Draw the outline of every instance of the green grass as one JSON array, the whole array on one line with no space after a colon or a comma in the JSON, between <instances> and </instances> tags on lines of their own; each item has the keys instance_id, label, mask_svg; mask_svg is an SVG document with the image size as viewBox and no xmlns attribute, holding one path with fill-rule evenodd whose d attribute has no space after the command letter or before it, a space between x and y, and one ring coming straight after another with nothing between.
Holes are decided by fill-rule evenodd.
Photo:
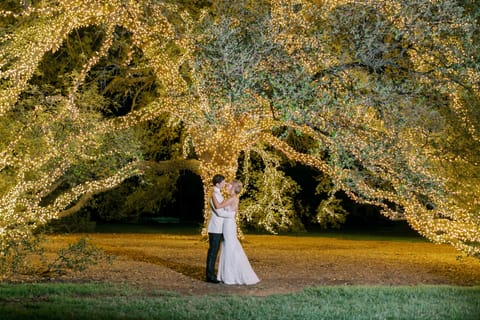
<instances>
[{"instance_id":1,"label":"green grass","mask_svg":"<svg viewBox=\"0 0 480 320\"><path fill-rule=\"evenodd\" d=\"M94 233L128 233L151 234L160 234L177 235L197 235L197 236L201 234L201 226L192 224L168 224L170 223L162 224L157 224L153 223L145 224L136 224L107 223L103 224L98 224L96 225Z\"/></svg>"},{"instance_id":2,"label":"green grass","mask_svg":"<svg viewBox=\"0 0 480 320\"><path fill-rule=\"evenodd\" d=\"M229 295L183 296L173 292L145 292L131 287L99 283L95 284L67 284L0 284L0 319L173 319L294 319L457 319L480 319L480 287L428 286L405 286L397 287L375 286L329 286L306 289L298 293L262 297Z\"/></svg>"},{"instance_id":3,"label":"green grass","mask_svg":"<svg viewBox=\"0 0 480 320\"><path fill-rule=\"evenodd\" d=\"M402 222L393 223L389 226L379 227L373 227L333 229L324 230L319 228L309 230L308 232L279 232L279 235L298 237L331 237L348 240L398 241L407 242L430 242ZM94 233L127 233L150 234L185 235L200 235L201 231L201 226L196 224L169 223L161 224L150 223L142 224L121 224L107 223L105 224L97 224ZM243 228L244 234L271 235L269 232Z\"/></svg>"}]
</instances>

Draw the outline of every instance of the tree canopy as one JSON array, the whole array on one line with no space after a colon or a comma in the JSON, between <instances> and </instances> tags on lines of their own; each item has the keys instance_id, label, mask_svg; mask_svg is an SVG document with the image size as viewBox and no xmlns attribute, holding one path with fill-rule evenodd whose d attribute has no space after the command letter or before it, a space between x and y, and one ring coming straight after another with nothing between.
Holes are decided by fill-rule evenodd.
<instances>
[{"instance_id":1,"label":"tree canopy","mask_svg":"<svg viewBox=\"0 0 480 320\"><path fill-rule=\"evenodd\" d=\"M51 0L22 5L7 1L2 6L0 25L0 174L0 220L1 252L5 255L14 248L15 239L28 238L38 225L76 210L95 194L118 185L126 178L143 174L148 166L163 171L187 168L202 176L206 200L210 192L212 175L220 171L230 178L239 175L248 185L250 158L261 159L263 175L252 177L267 193L244 206L243 214L268 228L288 222L294 212L283 194L295 191L279 168L279 156L321 170L329 180L331 197L321 205L318 219L327 219L336 192L341 190L357 202L377 205L387 217L406 219L414 229L435 242L448 243L469 254L479 256L480 229L478 180L479 146L479 70L478 9L468 1L259 1L216 1L211 7L199 2L195 7L166 1ZM171 159L145 160L135 128L165 116L173 129L181 126L182 156L176 152ZM292 136L302 138L302 146L294 145ZM75 36L82 38L79 47L73 44Z\"/></svg>"}]
</instances>

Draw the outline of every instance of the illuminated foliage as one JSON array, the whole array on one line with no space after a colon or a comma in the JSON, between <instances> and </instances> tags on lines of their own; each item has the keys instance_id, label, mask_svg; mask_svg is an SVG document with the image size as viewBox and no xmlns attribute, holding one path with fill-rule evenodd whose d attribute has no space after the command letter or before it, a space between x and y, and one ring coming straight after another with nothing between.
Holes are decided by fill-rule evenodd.
<instances>
[{"instance_id":1,"label":"illuminated foliage","mask_svg":"<svg viewBox=\"0 0 480 320\"><path fill-rule=\"evenodd\" d=\"M278 24L284 35L279 39L302 63L316 81L319 100L309 107L291 114L294 121L300 124L306 123L313 129L320 142L316 159L327 153L328 167L324 171L329 174L337 188L344 190L354 199L380 206L386 216L405 218L418 232L435 241L449 243L466 252L478 255L479 236L478 189L474 187L478 182L478 113L473 103L463 100L465 95L478 98L479 75L478 62L479 44L477 40L478 24L456 1L384 1L335 1L318 11L308 4L276 7L281 17L289 17ZM455 139L462 151L455 149L451 139ZM459 169L465 174L460 176L452 172ZM301 25L308 20L309 25Z\"/></svg>"},{"instance_id":2,"label":"illuminated foliage","mask_svg":"<svg viewBox=\"0 0 480 320\"><path fill-rule=\"evenodd\" d=\"M95 68L114 48L113 43L119 34L118 27L130 32L131 46L125 49L122 63L128 65L132 60L136 50L140 51L149 63L157 85L162 87L165 92L181 92L186 87L179 73L182 43L175 39L175 30L165 17L168 13L175 17L176 7L155 2L140 4L135 1L43 1L30 5L13 7L16 11L1 11L2 24L7 26L1 36L0 65L0 111L2 134L0 157L0 171L2 183L0 203L0 248L2 263L21 249L21 242L31 237L35 229L49 221L75 212L94 194L114 187L129 177L141 174L145 167L136 138L131 129L136 123L157 117L162 111L157 109L158 101L152 101L144 108L131 112L125 117L105 117L103 113L109 101L90 78L95 75ZM50 72L53 67L40 67L44 58L59 51L72 33L81 36L83 28L98 28L97 39L92 39L90 48L81 48L76 62L74 58L66 70L59 70L57 83L39 87L43 75L37 71ZM174 48L180 51L176 56L168 53Z\"/></svg>"},{"instance_id":3,"label":"illuminated foliage","mask_svg":"<svg viewBox=\"0 0 480 320\"><path fill-rule=\"evenodd\" d=\"M480 78L478 36L478 19L473 11L452 0L436 1L269 1L215 2L211 10L199 14L199 24L177 6L159 1L109 0L51 0L18 7L5 5L1 13L0 66L0 116L2 139L0 143L0 218L1 252L7 255L14 241L27 237L38 225L76 210L94 194L116 186L125 179L143 173L146 166L131 128L167 113L172 125L183 125L183 153L187 162L174 161L200 174L203 181L206 201L211 190L211 177L219 171L232 179L237 172L239 158L261 157L265 170L261 186L269 197L258 199L273 211L244 211L244 217L255 217L267 228L284 224L292 212L284 200L285 188L294 189L277 170L276 153L282 153L287 159L320 169L332 182L331 196L341 189L355 201L379 206L387 217L407 219L412 227L434 242L448 243L469 254L478 255L480 237L478 175L479 152L478 104ZM86 28L97 28L99 37L58 80L61 85L52 83L51 88L39 87L35 80L45 55L57 53L71 35ZM127 91L146 85L152 87L152 94L139 96L123 116L109 116L104 113L123 91L98 91L98 67L115 50L124 66L143 69L144 80L130 79L129 67L114 81ZM308 148L301 150L290 144L284 132L294 132L311 140ZM321 205L319 217L338 204L331 198ZM132 46L116 47L118 36L124 36Z\"/></svg>"},{"instance_id":4,"label":"illuminated foliage","mask_svg":"<svg viewBox=\"0 0 480 320\"><path fill-rule=\"evenodd\" d=\"M275 233L282 230L293 230L301 228L301 224L296 216L294 205L294 197L300 190L298 184L281 170L281 160L279 156L260 146L251 150L253 156L257 156L257 168L253 168L249 166L245 169L242 175L248 177L244 186L248 193L245 198L240 204L240 219L244 220L246 225L251 225L262 228L272 233Z\"/></svg>"},{"instance_id":5,"label":"illuminated foliage","mask_svg":"<svg viewBox=\"0 0 480 320\"><path fill-rule=\"evenodd\" d=\"M206 16L200 39L200 61L194 65L194 80L206 119L199 120L212 130L195 131L195 138L210 144L193 142L200 155L219 155L205 171L214 171L226 164L232 168L239 154L255 152L258 145L268 145L292 160L318 168L331 178L333 185L332 194L341 189L356 201L379 206L387 217L407 220L412 227L431 240L450 244L470 254L478 255L480 237L478 194L476 187L479 143L477 102L479 84L477 26L475 21L456 1L385 1L324 1L317 6L307 1L272 1L270 6L256 6L246 0L241 6L219 6L219 14ZM316 141L307 151L294 150L281 135L273 134L276 127L287 127ZM331 197L319 207L319 218L337 204ZM446 140L461 137L464 154L455 151ZM453 170L452 161L460 163L464 176L460 178ZM282 215L272 214L268 223L273 226ZM224 140L229 149L224 151L217 148ZM274 175L268 174L265 179L274 179ZM456 127L461 131L451 136Z\"/></svg>"}]
</instances>

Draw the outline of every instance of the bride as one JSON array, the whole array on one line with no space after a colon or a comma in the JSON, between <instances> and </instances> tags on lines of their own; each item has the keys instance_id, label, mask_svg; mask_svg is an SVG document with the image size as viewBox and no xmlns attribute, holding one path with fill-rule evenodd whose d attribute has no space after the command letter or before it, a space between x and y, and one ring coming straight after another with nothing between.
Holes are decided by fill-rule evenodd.
<instances>
[{"instance_id":1,"label":"bride","mask_svg":"<svg viewBox=\"0 0 480 320\"><path fill-rule=\"evenodd\" d=\"M217 201L216 197L212 197L215 208L224 208L235 213L232 218L225 218L223 226L223 235L224 239L220 256L217 279L226 284L249 285L255 284L260 281L256 274L253 270L245 253L237 237L236 215L238 211L239 200L238 195L242 188L241 182L237 180L232 180L232 182L226 185L231 197L220 203Z\"/></svg>"}]
</instances>

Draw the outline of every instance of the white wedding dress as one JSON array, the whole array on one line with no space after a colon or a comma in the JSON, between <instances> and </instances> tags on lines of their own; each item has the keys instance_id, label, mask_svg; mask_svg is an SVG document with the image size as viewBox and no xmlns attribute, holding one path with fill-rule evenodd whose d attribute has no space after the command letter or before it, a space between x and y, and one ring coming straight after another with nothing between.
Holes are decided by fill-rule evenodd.
<instances>
[{"instance_id":1,"label":"white wedding dress","mask_svg":"<svg viewBox=\"0 0 480 320\"><path fill-rule=\"evenodd\" d=\"M220 256L217 279L225 284L234 285L250 285L258 283L260 281L256 274L253 270L245 253L237 237L237 227L235 218L225 218L223 225L223 235L224 239Z\"/></svg>"}]
</instances>

